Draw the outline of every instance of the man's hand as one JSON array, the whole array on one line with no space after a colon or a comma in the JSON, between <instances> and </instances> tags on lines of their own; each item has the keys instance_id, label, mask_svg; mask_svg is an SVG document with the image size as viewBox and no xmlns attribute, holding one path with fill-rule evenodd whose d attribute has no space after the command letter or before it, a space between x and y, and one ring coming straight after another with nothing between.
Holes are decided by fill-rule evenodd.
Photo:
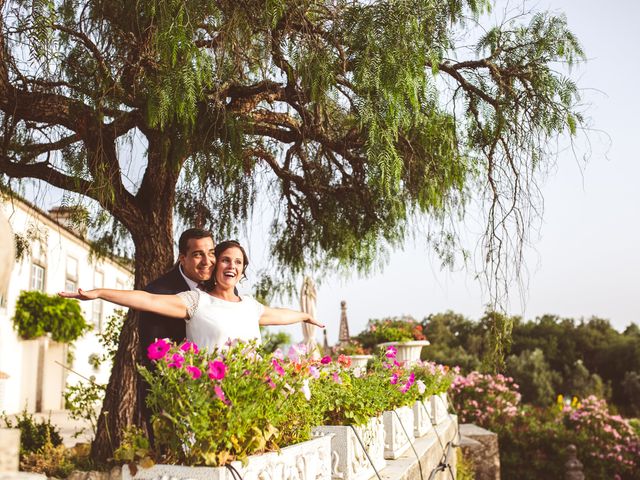
<instances>
[{"instance_id":1,"label":"man's hand","mask_svg":"<svg viewBox=\"0 0 640 480\"><path fill-rule=\"evenodd\" d=\"M98 289L85 291L79 288L76 293L74 292L59 292L58 294L60 297L67 298L82 300L82 301L98 299L99 295Z\"/></svg>"}]
</instances>

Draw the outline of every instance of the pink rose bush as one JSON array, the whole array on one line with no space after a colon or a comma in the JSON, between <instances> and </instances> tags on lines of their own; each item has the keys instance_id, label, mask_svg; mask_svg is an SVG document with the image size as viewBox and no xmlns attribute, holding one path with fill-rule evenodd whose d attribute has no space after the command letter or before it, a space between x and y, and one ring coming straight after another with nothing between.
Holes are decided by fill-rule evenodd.
<instances>
[{"instance_id":1,"label":"pink rose bush","mask_svg":"<svg viewBox=\"0 0 640 480\"><path fill-rule=\"evenodd\" d=\"M566 427L573 438L572 442L578 446L581 457L592 478L606 478L635 479L640 478L640 437L628 420L610 412L606 400L590 396L578 403L563 406L561 412Z\"/></svg>"},{"instance_id":2,"label":"pink rose bush","mask_svg":"<svg viewBox=\"0 0 640 480\"><path fill-rule=\"evenodd\" d=\"M459 423L474 423L489 428L498 423L505 422L519 414L518 408L521 398L518 388L511 377L507 377L501 374L494 375L477 372L472 372L466 376L458 375L454 378L451 388L454 407L459 417Z\"/></svg>"}]
</instances>

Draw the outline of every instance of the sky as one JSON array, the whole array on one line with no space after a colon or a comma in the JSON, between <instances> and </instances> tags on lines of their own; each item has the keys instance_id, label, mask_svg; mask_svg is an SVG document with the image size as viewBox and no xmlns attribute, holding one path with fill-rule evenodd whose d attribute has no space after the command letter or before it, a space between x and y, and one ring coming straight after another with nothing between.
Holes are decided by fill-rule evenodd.
<instances>
[{"instance_id":1,"label":"sky","mask_svg":"<svg viewBox=\"0 0 640 480\"><path fill-rule=\"evenodd\" d=\"M640 323L640 190L637 186L640 179L640 156L635 143L640 136L637 114L640 110L640 95L637 84L640 73L640 30L636 24L640 14L640 1L620 0L607 6L596 0L549 0L530 4L535 8L566 14L570 29L578 36L589 61L571 72L579 84L589 119L588 145L581 141L575 152L567 149L560 152L554 167L543 182L544 212L542 221L532 234L531 244L526 253L523 290L512 284L507 313L529 319L548 313L577 319L597 316L608 320L620 331L632 322ZM404 250L392 253L384 272L366 278L333 276L324 279L318 290L318 318L326 324L329 343L337 342L341 300L346 300L350 331L352 335L364 329L369 319L408 314L420 319L434 313L452 310L473 319L481 318L489 299L487 292L474 277L474 271L461 266L454 271L442 270L438 261L423 244L408 243ZM285 328L295 340L303 338L298 325ZM507 2L499 1L491 14L500 18ZM259 243L252 242L253 256L262 257ZM281 305L297 308L299 304L294 300Z\"/></svg>"},{"instance_id":2,"label":"sky","mask_svg":"<svg viewBox=\"0 0 640 480\"><path fill-rule=\"evenodd\" d=\"M640 108L637 80L640 76L640 30L636 27L640 12L640 1L620 0L606 7L598 0L543 0L529 5L533 9L566 14L570 28L582 42L588 61L571 72L578 83L589 120L590 130L574 150L562 147L554 166L540 185L545 204L542 221L531 233L530 245L526 251L522 285L512 284L506 313L532 319L546 313L578 319L596 316L610 320L620 331L632 322L640 323L640 190L635 186L640 178L640 159L635 143L640 134L636 115ZM424 243L419 240L391 253L384 270L366 278L333 275L324 278L318 288L317 318L326 324L329 343L337 342L341 300L346 300L351 335L365 329L368 319L409 314L419 320L431 314L451 310L473 319L481 318L490 297L475 276L475 269L458 265L453 271L440 269L440 262ZM250 224L246 237L250 260L249 281L241 285L241 291L250 292L257 272L269 263L264 237L265 228ZM521 5L519 1L499 0L490 16L502 19L504 9ZM297 341L302 338L300 325L283 328ZM289 299L273 305L299 308L298 299ZM475 245L474 232L470 230L467 247Z\"/></svg>"}]
</instances>

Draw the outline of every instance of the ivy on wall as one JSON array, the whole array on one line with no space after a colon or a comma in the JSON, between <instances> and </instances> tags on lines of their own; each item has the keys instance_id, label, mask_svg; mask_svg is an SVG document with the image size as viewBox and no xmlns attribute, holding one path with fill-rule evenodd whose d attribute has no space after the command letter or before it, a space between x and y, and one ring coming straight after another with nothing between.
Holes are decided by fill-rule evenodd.
<instances>
[{"instance_id":1,"label":"ivy on wall","mask_svg":"<svg viewBox=\"0 0 640 480\"><path fill-rule=\"evenodd\" d=\"M37 291L22 291L18 299L15 314L12 320L15 329L20 337L24 340L37 338L49 333L54 341L62 343L71 343L80 337L92 327L84 319L78 301L62 298L56 295L50 295Z\"/></svg>"}]
</instances>

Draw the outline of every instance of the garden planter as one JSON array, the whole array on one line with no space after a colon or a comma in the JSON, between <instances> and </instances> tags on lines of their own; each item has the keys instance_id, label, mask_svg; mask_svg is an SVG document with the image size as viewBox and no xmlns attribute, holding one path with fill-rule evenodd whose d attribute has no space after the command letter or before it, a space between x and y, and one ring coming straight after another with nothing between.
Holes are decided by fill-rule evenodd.
<instances>
[{"instance_id":1,"label":"garden planter","mask_svg":"<svg viewBox=\"0 0 640 480\"><path fill-rule=\"evenodd\" d=\"M414 436L418 438L422 437L428 433L433 429L431 418L430 407L426 401L416 401L413 406L414 422Z\"/></svg>"},{"instance_id":2,"label":"garden planter","mask_svg":"<svg viewBox=\"0 0 640 480\"><path fill-rule=\"evenodd\" d=\"M349 355L350 358L352 363L351 362L351 367L354 368L366 368L368 361L374 357L371 355Z\"/></svg>"},{"instance_id":3,"label":"garden planter","mask_svg":"<svg viewBox=\"0 0 640 480\"><path fill-rule=\"evenodd\" d=\"M448 415L448 403L446 393L441 393L439 394L433 395L426 400L425 402L430 411L431 420L434 425L441 423Z\"/></svg>"},{"instance_id":4,"label":"garden planter","mask_svg":"<svg viewBox=\"0 0 640 480\"><path fill-rule=\"evenodd\" d=\"M372 462L378 472L386 466L384 455L384 426L382 417L373 417L367 425L353 427L349 426L320 426L314 428L314 433L329 434L333 436L331 443L331 475L333 479L348 480L368 480L376 475L371 463ZM360 440L355 435L354 428L357 432ZM365 448L366 453L361 444L360 439ZM367 454L371 461L367 458Z\"/></svg>"},{"instance_id":5,"label":"garden planter","mask_svg":"<svg viewBox=\"0 0 640 480\"><path fill-rule=\"evenodd\" d=\"M407 450L415 439L414 434L414 427L413 408L404 406L391 411L384 411L383 416L385 434L384 451L384 458L391 460L396 459Z\"/></svg>"},{"instance_id":6,"label":"garden planter","mask_svg":"<svg viewBox=\"0 0 640 480\"><path fill-rule=\"evenodd\" d=\"M320 436L309 441L282 448L280 452L272 452L249 456L247 465L243 466L240 461L232 462L233 467L237 470L243 480L261 480L265 479L292 480L331 480L331 436ZM147 469L139 467L135 475L132 475L128 466L124 465L122 469L122 480L160 480L165 478L174 480L234 480L233 474L225 467L197 467L174 465L163 465L159 464Z\"/></svg>"},{"instance_id":7,"label":"garden planter","mask_svg":"<svg viewBox=\"0 0 640 480\"><path fill-rule=\"evenodd\" d=\"M430 342L426 340L414 340L416 341L390 342L382 343L377 346L387 349L390 346L397 348L396 361L407 364L412 364L419 360L422 348L430 344Z\"/></svg>"}]
</instances>

